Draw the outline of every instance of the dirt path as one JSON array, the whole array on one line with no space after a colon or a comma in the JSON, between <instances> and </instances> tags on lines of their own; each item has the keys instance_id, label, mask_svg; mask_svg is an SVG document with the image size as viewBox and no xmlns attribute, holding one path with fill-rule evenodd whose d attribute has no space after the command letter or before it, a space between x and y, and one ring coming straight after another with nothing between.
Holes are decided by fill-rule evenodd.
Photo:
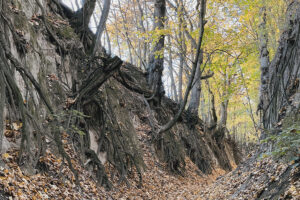
<instances>
[{"instance_id":1,"label":"dirt path","mask_svg":"<svg viewBox=\"0 0 300 200\"><path fill-rule=\"evenodd\" d=\"M150 127L142 124L136 127L138 139L141 143L141 148L144 154L144 159L146 167L143 173L143 186L138 189L139 181L138 174L134 171L128 175L129 188L125 182L119 183L119 179L115 172L114 179L112 176L115 170L111 168L109 164L106 164L106 169L113 184L113 189L110 191L105 191L105 189L97 184L92 175L92 173L81 167L79 160L75 156L74 150L68 134L63 134L63 141L66 152L71 156L74 168L79 172L80 188L74 184L74 177L66 163L62 164L62 159L56 156L47 149L45 156L40 158L38 166L39 170L37 174L28 175L28 172L21 170L17 163L17 159L18 151L14 149L1 156L5 161L4 167L0 167L0 191L1 199L9 199L10 196L13 199L70 199L126 199L157 199L161 200L166 199L201 199L200 195L219 176L225 173L221 170L216 170L213 174L208 176L201 173L191 160L186 157L186 170L183 176L174 174L168 171L168 167L161 164L155 155L151 145L150 136L146 134L150 131Z\"/></svg>"},{"instance_id":2,"label":"dirt path","mask_svg":"<svg viewBox=\"0 0 300 200\"><path fill-rule=\"evenodd\" d=\"M167 166L161 165L154 154L150 144L150 136L146 134L151 128L145 125L138 128L138 139L143 143L142 149L144 153L144 160L146 165L146 169L143 174L143 187L139 189L137 186L139 183L133 180L138 180L137 177L130 180L131 188L127 188L125 184L121 185L117 190L110 192L110 195L116 199L157 199L161 200L166 199L201 199L199 195L208 185L212 184L217 177L225 173L223 170L215 170L213 174L208 176L201 173L199 169L195 166L191 160L187 158L185 161L186 163L186 171L184 176L171 174L167 169Z\"/></svg>"}]
</instances>

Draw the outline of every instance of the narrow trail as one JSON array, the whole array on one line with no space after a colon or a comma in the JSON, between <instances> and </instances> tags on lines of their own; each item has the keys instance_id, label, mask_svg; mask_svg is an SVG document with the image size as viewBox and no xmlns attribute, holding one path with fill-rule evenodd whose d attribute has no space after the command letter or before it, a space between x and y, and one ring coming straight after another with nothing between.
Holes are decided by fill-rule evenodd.
<instances>
[{"instance_id":1,"label":"narrow trail","mask_svg":"<svg viewBox=\"0 0 300 200\"><path fill-rule=\"evenodd\" d=\"M186 158L186 170L184 176L179 175L175 175L168 171L167 167L159 162L150 141L152 139L148 133L152 130L150 126L146 124L141 124L138 122L136 126L139 141L142 143L142 148L144 160L146 165L146 169L143 173L143 187L138 189L137 185L138 183L133 180L138 180L137 176L133 179L130 180L131 187L129 188L124 184L120 186L117 190L109 193L116 199L201 199L199 195L206 187L214 182L216 178L225 173L225 171L220 169L214 170L211 175L204 175L192 161L188 158Z\"/></svg>"},{"instance_id":2,"label":"narrow trail","mask_svg":"<svg viewBox=\"0 0 300 200\"><path fill-rule=\"evenodd\" d=\"M224 175L225 171L220 169L214 170L211 175L204 175L190 159L186 157L186 170L183 176L172 173L168 170L168 167L158 160L151 145L149 133L151 129L149 125L139 121L135 123L138 139L140 141L146 167L142 174L143 178L143 186L139 189L139 177L135 170L128 174L128 185L124 182L120 183L117 175L117 171L112 168L110 164L106 163L105 167L113 184L113 190L107 191L101 186L97 185L96 180L93 179L92 173L82 167L77 157L69 135L65 133L62 135L65 150L71 158L75 169L79 171L80 188L73 183L74 177L68 167L67 163L60 158L55 156L50 150L46 150L46 154L39 159L39 173L32 175L28 175L28 172L22 171L16 162L19 151L16 149L12 149L2 156L5 161L4 167L1 167L0 182L1 187L0 191L0 195L3 195L2 199L9 199L9 195L15 199L203 199L200 194L220 176Z\"/></svg>"},{"instance_id":3,"label":"narrow trail","mask_svg":"<svg viewBox=\"0 0 300 200\"><path fill-rule=\"evenodd\" d=\"M0 167L0 195L1 199L28 199L107 199L111 200L118 199L125 200L130 199L180 199L215 200L224 199L228 200L275 199L291 199L296 200L300 199L300 176L299 163L293 163L285 164L276 162L269 158L261 160L257 159L257 155L253 155L249 157L242 163L230 172L226 172L218 168L213 170L212 174L208 175L203 174L193 162L187 156L185 160L186 165L184 175L176 174L170 172L168 166L159 160L155 152L151 138L151 128L147 122L148 120L147 111L141 111L143 116L145 116L144 121L136 116L133 117L133 123L144 159L145 169L142 173L143 181L142 187L139 187L139 177L134 167L128 175L128 182L120 182L117 170L112 167L109 163L105 163L105 170L113 184L112 190L108 191L98 184L93 175L93 170L83 166L76 155L74 147L72 143L72 138L66 133L62 134L63 142L65 150L71 158L75 169L79 172L80 187L74 184L74 178L66 162L50 151L51 148L47 149L45 155L39 159L36 174L28 175L30 173L21 170L17 163L18 149L13 149L2 155L4 162ZM6 129L5 132L9 141L13 142L17 138L9 138L11 130ZM22 134L17 131L18 135Z\"/></svg>"}]
</instances>

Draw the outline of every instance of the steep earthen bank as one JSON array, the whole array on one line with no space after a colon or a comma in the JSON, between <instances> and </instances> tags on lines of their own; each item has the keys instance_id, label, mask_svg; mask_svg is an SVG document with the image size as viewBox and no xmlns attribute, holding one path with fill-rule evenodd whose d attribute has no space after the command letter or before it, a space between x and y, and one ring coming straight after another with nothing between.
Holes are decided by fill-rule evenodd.
<instances>
[{"instance_id":1,"label":"steep earthen bank","mask_svg":"<svg viewBox=\"0 0 300 200\"><path fill-rule=\"evenodd\" d=\"M299 63L300 41L300 3L298 0L288 1L288 6L285 26L280 38L278 48L273 59L268 65L268 70L263 72L269 80L265 82L265 90L267 98L259 107L263 116L262 120L265 129L262 132L262 138L276 138L262 144L258 147L255 153L238 166L235 170L220 178L203 192L199 193L199 198L208 199L300 199L300 149L299 136L295 137L299 132L300 116L299 118L300 108L300 67ZM265 154L270 156L264 156Z\"/></svg>"},{"instance_id":2,"label":"steep earthen bank","mask_svg":"<svg viewBox=\"0 0 300 200\"><path fill-rule=\"evenodd\" d=\"M206 177L210 174L219 174L231 170L239 158L230 139L217 140L213 132L207 131L200 119L190 117L190 113L184 112L178 123L170 130L162 134L157 134L157 129L171 119L178 110L178 104L164 96L161 107L155 106L147 100L151 94L146 83L145 74L140 70L116 57L112 58L103 52L94 57L89 56L92 46L93 34L87 30L83 32L72 28L72 13L68 13L55 1L32 0L24 1L5 1L1 14L1 59L5 61L3 65L3 77L12 82L6 84L6 96L4 109L5 123L1 165L1 185L4 186L3 195L24 198L53 198L57 197L70 198L122 198L118 195L130 197L134 195L141 198L162 197L172 197L190 194L189 187L194 188L211 180ZM186 189L182 194L174 191L182 187ZM107 193L100 185L113 191ZM152 188L157 184L161 184L157 189ZM188 183L185 187L180 180Z\"/></svg>"}]
</instances>

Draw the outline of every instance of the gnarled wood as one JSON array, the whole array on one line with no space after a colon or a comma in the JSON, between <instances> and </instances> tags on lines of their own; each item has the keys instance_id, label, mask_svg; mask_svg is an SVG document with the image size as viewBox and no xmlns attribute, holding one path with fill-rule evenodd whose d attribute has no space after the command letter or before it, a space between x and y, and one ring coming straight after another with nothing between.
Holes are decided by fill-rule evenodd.
<instances>
[{"instance_id":1,"label":"gnarled wood","mask_svg":"<svg viewBox=\"0 0 300 200\"><path fill-rule=\"evenodd\" d=\"M96 94L98 89L108 78L112 76L112 74L120 68L122 64L123 63L119 57L115 56L111 61L109 65L105 66L104 68L100 68L96 69L86 81L86 84L85 84L80 88L78 93L76 97L76 101L78 101L82 99L82 98L86 98L91 97L95 94Z\"/></svg>"}]
</instances>

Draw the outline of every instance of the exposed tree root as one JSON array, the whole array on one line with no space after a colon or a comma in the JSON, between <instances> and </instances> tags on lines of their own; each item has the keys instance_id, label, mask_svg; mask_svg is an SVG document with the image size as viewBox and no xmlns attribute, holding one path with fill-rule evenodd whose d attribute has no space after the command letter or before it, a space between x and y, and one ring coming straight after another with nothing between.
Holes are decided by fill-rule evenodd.
<instances>
[{"instance_id":1,"label":"exposed tree root","mask_svg":"<svg viewBox=\"0 0 300 200\"><path fill-rule=\"evenodd\" d=\"M86 83L80 88L78 93L76 97L76 102L81 101L83 97L88 98L92 97L93 95L97 93L97 89L111 76L113 72L120 68L123 62L121 61L119 57L116 56L111 60L110 64L102 69L103 68L97 68L86 81Z\"/></svg>"},{"instance_id":2,"label":"exposed tree root","mask_svg":"<svg viewBox=\"0 0 300 200\"><path fill-rule=\"evenodd\" d=\"M92 51L92 45L76 46L80 39L88 37L93 41L95 36L89 33L87 34L78 30L74 30L66 23L60 28L70 28L74 38L68 38L59 34L59 27L53 25L43 6L36 0L37 4L42 12L42 22L40 28L49 35L48 42L54 45L55 52L60 61L56 61L56 73L45 83L55 85L56 89L52 87L46 88L43 81L36 77L31 72L26 64L22 64L22 60L10 50L9 44L6 40L5 29L0 29L1 43L3 47L0 51L1 60L0 77L0 108L4 101L9 103L8 109L14 110L19 121L23 121L20 160L27 162L24 155L28 153L33 155L27 156L35 159L27 161L30 165L35 167L39 164L39 159L50 145L44 141L46 137L53 139L60 155L66 161L78 184L78 173L72 164L71 156L66 152L62 138L62 134L68 134L72 137L73 147L80 156L82 165L88 157L96 169L96 177L99 183L110 189L112 185L106 173L99 157L100 152L107 152L107 161L115 170L120 182L124 182L129 186L128 176L134 174L139 177L138 187L142 186L142 172L144 168L143 153L140 149L136 131L134 127L132 118L133 108L139 112L145 108L148 117L147 121L152 129L149 134L156 149L158 155L167 165L170 171L183 175L185 171L185 159L187 154L203 173L210 173L212 165L207 147L219 149L216 144L206 145L201 131L202 123L198 118L188 125L189 120L185 111L177 119L179 123L169 128L162 134L158 134L162 124L166 124L178 111L179 105L164 97L162 101L166 108L156 108L150 105L146 99L150 99L153 95L146 82L145 74L129 64L124 64L119 57L110 58L105 55L91 57L88 53ZM9 14L1 12L3 24L9 28L15 41L13 45L22 47L22 39L15 35L14 24L9 20ZM74 27L76 13L65 13L64 7L60 8L58 2L50 3L52 11L59 12L63 17L62 9ZM29 103L24 104L21 88L16 83L12 69L16 70L25 84L26 99ZM33 44L31 48L38 53L42 61L46 62L45 55ZM98 149L91 149L91 139L96 140ZM17 53L25 58L29 52L23 50ZM55 90L61 90L60 93L54 94L50 91ZM65 65L65 60L69 59L68 68ZM136 105L131 104L131 100L138 101ZM97 138L91 138L91 131ZM38 119L42 111L44 117ZM4 93L9 95L3 99ZM38 105L40 99L43 103ZM4 82L5 88L1 87ZM113 75L114 79L109 80ZM52 94L47 96L47 92ZM4 110L0 110L1 115Z\"/></svg>"}]
</instances>

